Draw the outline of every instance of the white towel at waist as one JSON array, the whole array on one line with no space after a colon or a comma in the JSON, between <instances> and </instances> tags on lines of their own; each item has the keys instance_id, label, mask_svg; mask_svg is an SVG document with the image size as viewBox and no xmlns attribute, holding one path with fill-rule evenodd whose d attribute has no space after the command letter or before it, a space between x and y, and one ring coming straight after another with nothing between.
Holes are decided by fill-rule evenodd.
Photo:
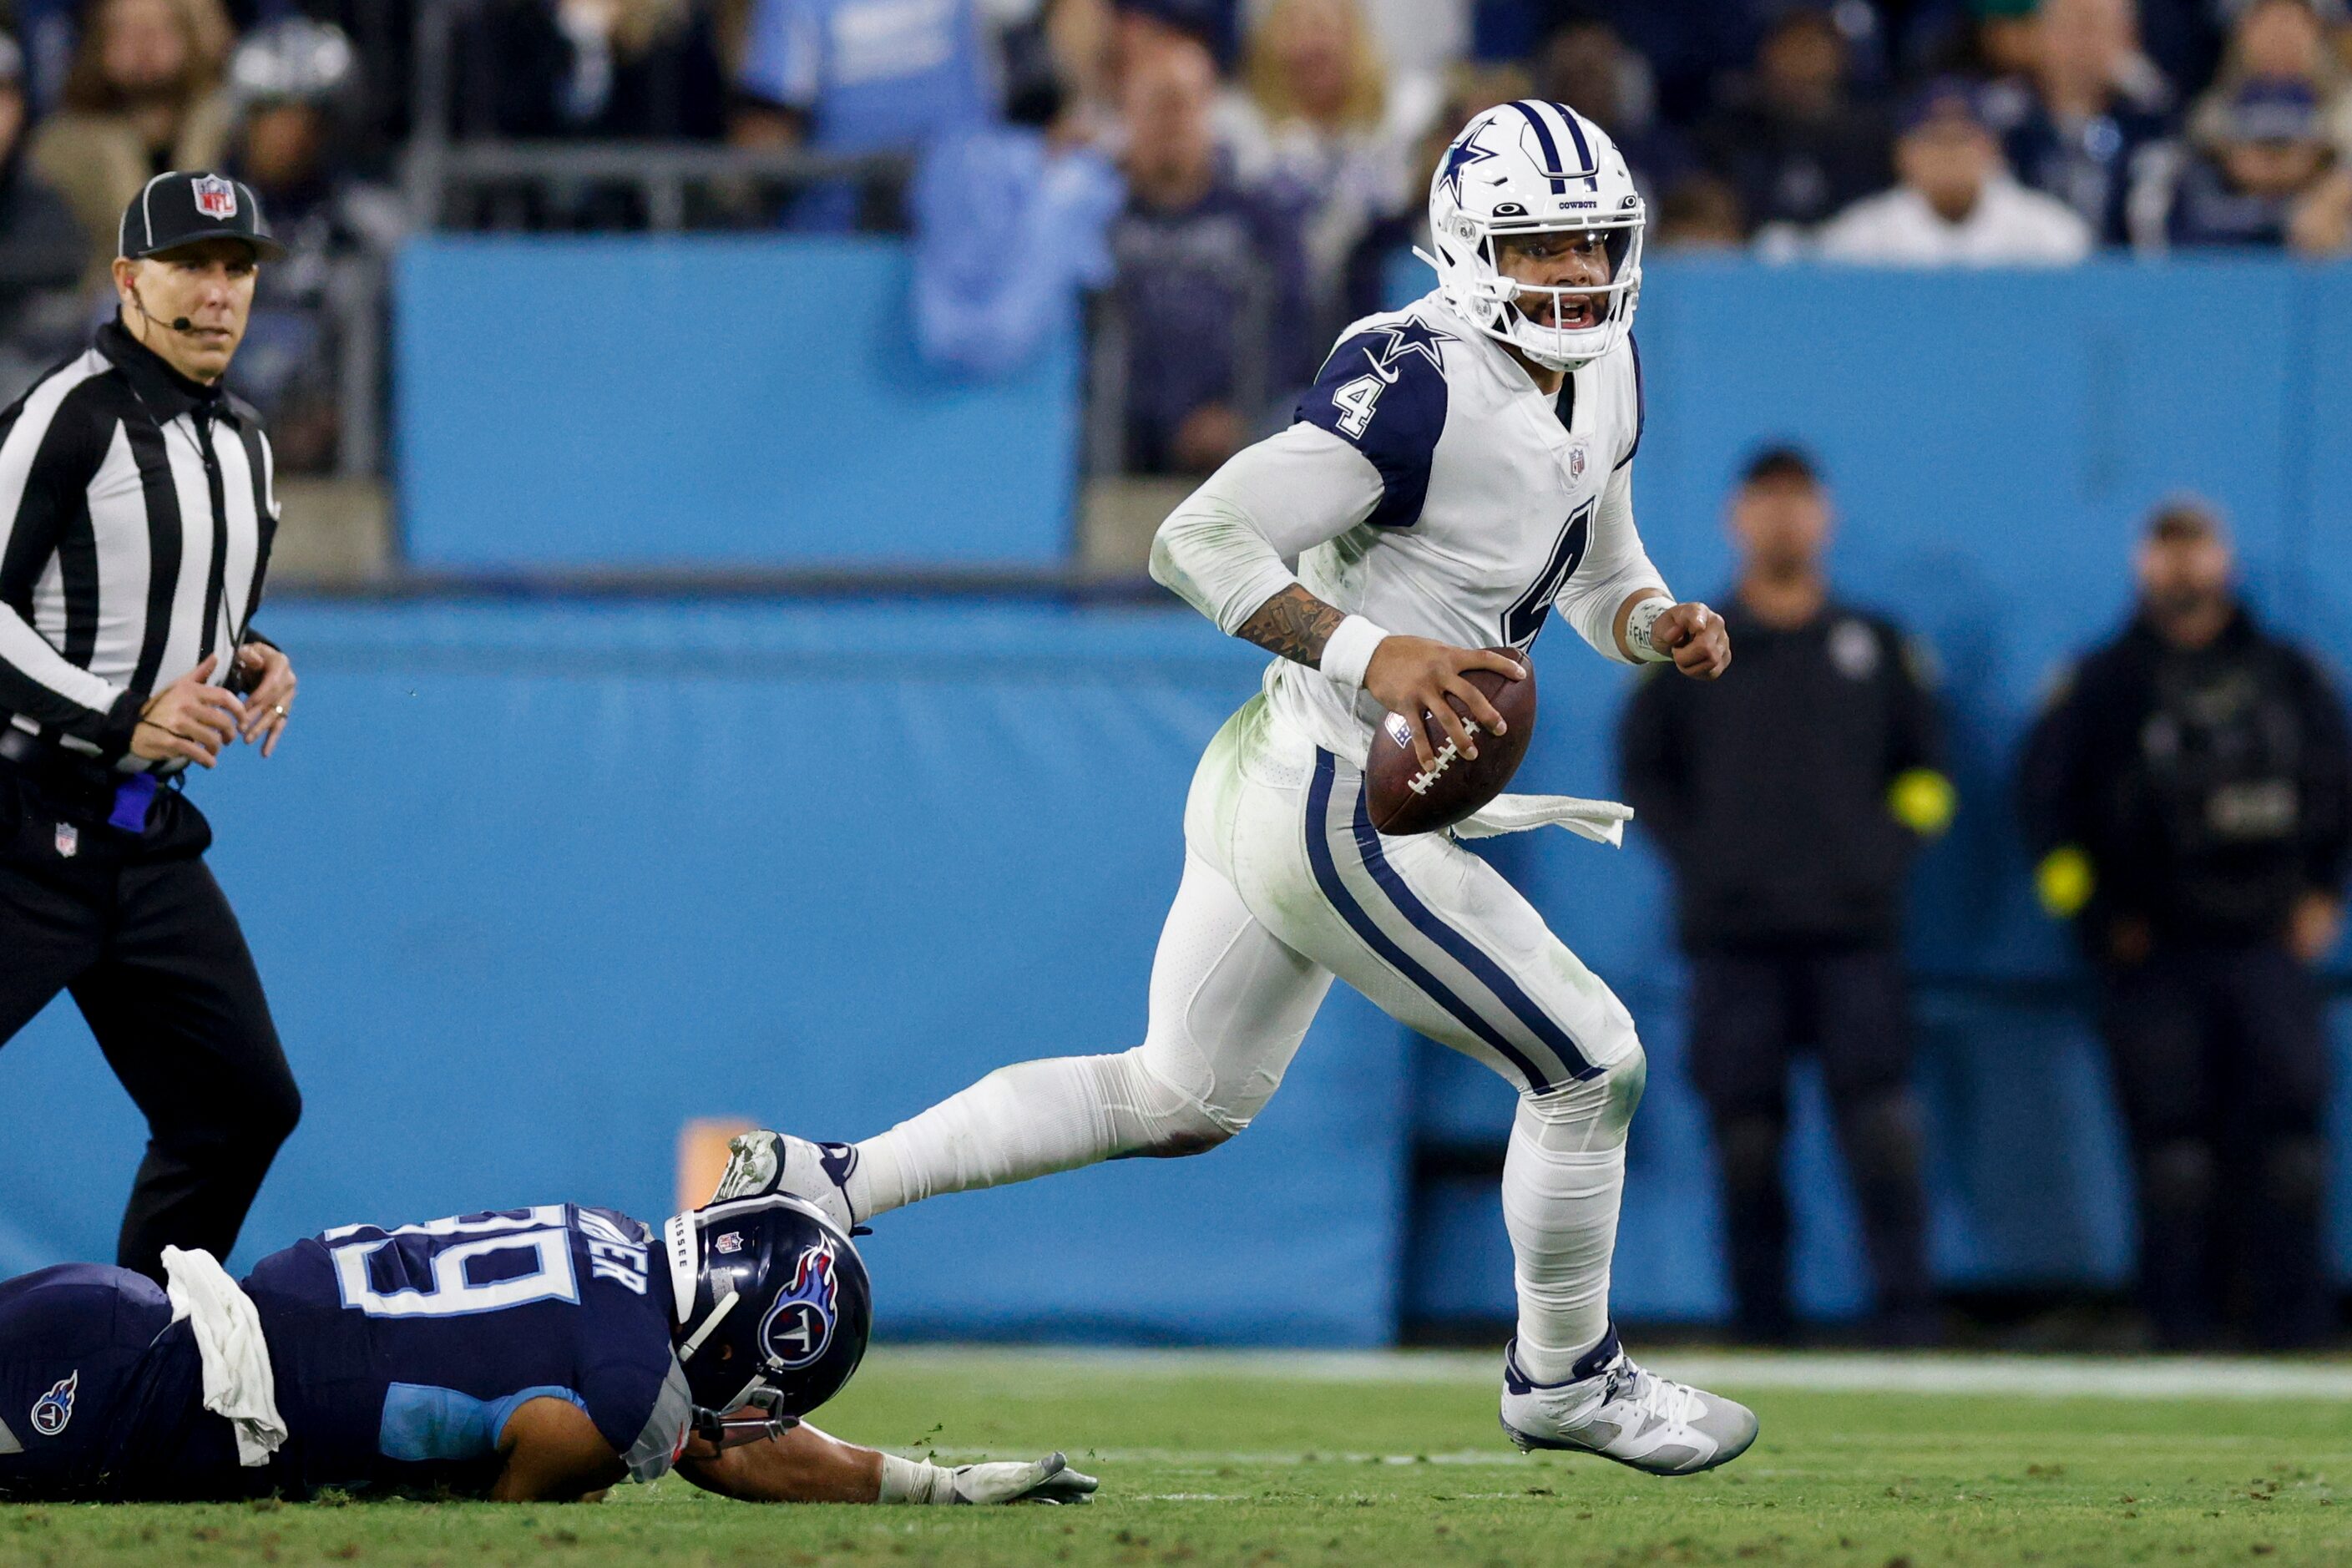
<instances>
[{"instance_id":1,"label":"white towel at waist","mask_svg":"<svg viewBox=\"0 0 2352 1568\"><path fill-rule=\"evenodd\" d=\"M174 1321L189 1319L201 1360L204 1408L229 1420L236 1433L241 1467L262 1468L290 1435L275 1402L273 1373L257 1309L209 1252L166 1247L161 1251Z\"/></svg>"},{"instance_id":2,"label":"white towel at waist","mask_svg":"<svg viewBox=\"0 0 2352 1568\"><path fill-rule=\"evenodd\" d=\"M1619 803L1547 795L1513 795L1507 792L1451 829L1457 838L1480 838L1557 825L1585 838L1612 847L1622 846L1624 823L1634 816L1633 808Z\"/></svg>"}]
</instances>

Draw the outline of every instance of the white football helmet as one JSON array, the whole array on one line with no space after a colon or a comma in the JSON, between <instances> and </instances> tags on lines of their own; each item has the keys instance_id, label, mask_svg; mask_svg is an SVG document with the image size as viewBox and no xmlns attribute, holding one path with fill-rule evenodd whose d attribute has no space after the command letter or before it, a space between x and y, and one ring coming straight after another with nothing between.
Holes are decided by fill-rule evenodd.
<instances>
[{"instance_id":1,"label":"white football helmet","mask_svg":"<svg viewBox=\"0 0 2352 1568\"><path fill-rule=\"evenodd\" d=\"M1428 214L1434 254L1419 253L1437 272L1441 297L1454 312L1548 368L1570 372L1607 353L1629 334L1638 299L1646 210L1621 152L1598 125L1564 105L1527 99L1500 105L1473 118L1449 147L1433 178ZM1601 230L1612 269L1607 284L1549 288L1517 282L1498 270L1497 237L1560 230ZM1543 324L1519 308L1520 299L1549 294L1564 311L1569 298L1596 297L1596 322L1574 327Z\"/></svg>"}]
</instances>

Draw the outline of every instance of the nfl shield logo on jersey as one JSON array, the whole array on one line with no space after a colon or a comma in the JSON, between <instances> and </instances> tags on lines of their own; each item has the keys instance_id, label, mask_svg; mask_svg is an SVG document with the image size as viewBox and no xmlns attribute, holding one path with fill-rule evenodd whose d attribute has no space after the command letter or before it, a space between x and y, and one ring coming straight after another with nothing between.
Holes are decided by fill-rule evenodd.
<instances>
[{"instance_id":1,"label":"nfl shield logo on jersey","mask_svg":"<svg viewBox=\"0 0 2352 1568\"><path fill-rule=\"evenodd\" d=\"M1569 455L1569 469L1571 481L1580 481L1584 475L1587 465L1587 444L1580 439L1571 445Z\"/></svg>"},{"instance_id":2,"label":"nfl shield logo on jersey","mask_svg":"<svg viewBox=\"0 0 2352 1568\"><path fill-rule=\"evenodd\" d=\"M55 829L54 843L57 853L63 858L72 858L78 854L79 845L78 828L70 823L58 823Z\"/></svg>"},{"instance_id":3,"label":"nfl shield logo on jersey","mask_svg":"<svg viewBox=\"0 0 2352 1568\"><path fill-rule=\"evenodd\" d=\"M55 1437L64 1430L71 1419L79 1378L78 1369L67 1378L58 1382L31 1408L31 1423L36 1431L43 1436Z\"/></svg>"},{"instance_id":4,"label":"nfl shield logo on jersey","mask_svg":"<svg viewBox=\"0 0 2352 1568\"><path fill-rule=\"evenodd\" d=\"M215 220L226 220L235 216L237 210L236 192L233 182L216 175L205 174L192 179L194 203L198 211Z\"/></svg>"}]
</instances>

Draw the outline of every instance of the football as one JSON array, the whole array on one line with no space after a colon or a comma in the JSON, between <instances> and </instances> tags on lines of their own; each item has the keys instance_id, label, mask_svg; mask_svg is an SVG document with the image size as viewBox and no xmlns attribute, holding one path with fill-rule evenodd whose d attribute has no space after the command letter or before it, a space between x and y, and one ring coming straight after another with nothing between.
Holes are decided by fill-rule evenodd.
<instances>
[{"instance_id":1,"label":"football","mask_svg":"<svg viewBox=\"0 0 2352 1568\"><path fill-rule=\"evenodd\" d=\"M1484 693L1506 722L1506 733L1496 737L1471 724L1479 749L1475 760L1463 758L1426 711L1421 717L1438 752L1434 768L1424 773L1414 751L1405 720L1389 712L1375 736L1366 767L1369 815L1375 830L1391 837L1424 833L1450 827L1486 805L1507 787L1526 753L1538 714L1533 662L1524 651L1494 648L1518 662L1528 674L1515 682L1490 669L1466 672L1465 679Z\"/></svg>"}]
</instances>

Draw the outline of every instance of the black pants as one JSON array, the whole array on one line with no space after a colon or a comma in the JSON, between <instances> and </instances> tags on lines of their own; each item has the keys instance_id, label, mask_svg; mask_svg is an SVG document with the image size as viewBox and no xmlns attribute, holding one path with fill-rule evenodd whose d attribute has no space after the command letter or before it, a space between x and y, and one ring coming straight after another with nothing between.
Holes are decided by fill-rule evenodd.
<instances>
[{"instance_id":1,"label":"black pants","mask_svg":"<svg viewBox=\"0 0 2352 1568\"><path fill-rule=\"evenodd\" d=\"M2322 996L2311 973L2278 945L2193 946L2160 944L2144 963L2104 972L2103 1026L2138 1174L2140 1289L2156 1333L2168 1346L2206 1344L2218 1331L2228 1281L2243 1279L2249 1328L2259 1343L2277 1349L2308 1345L2326 1337L2334 1322L2322 1232L2327 1152L2322 1127L2328 1074Z\"/></svg>"},{"instance_id":2,"label":"black pants","mask_svg":"<svg viewBox=\"0 0 2352 1568\"><path fill-rule=\"evenodd\" d=\"M110 1066L148 1121L151 1135L120 1233L118 1264L160 1280L162 1247L202 1247L225 1259L276 1152L299 1119L300 1100L272 1022L258 976L233 911L201 858L211 834L200 813L175 790L159 793L142 835L111 827L89 800L68 799L0 762L0 1043L5 1043L62 990L69 990Z\"/></svg>"},{"instance_id":3,"label":"black pants","mask_svg":"<svg viewBox=\"0 0 2352 1568\"><path fill-rule=\"evenodd\" d=\"M1933 1336L1933 1298L1925 1260L1925 1222L1919 1163L1919 1117L1910 1086L1911 1058L1905 981L1898 952L1884 947L1795 945L1693 954L1690 1063L1695 1082L1708 1108L1717 1144L1737 1328L1745 1338L1769 1342L1787 1339L1793 1328L1789 1279L1789 1213L1782 1175L1789 1068L1796 1050L1816 1049L1861 1215L1882 1335L1908 1343Z\"/></svg>"}]
</instances>

